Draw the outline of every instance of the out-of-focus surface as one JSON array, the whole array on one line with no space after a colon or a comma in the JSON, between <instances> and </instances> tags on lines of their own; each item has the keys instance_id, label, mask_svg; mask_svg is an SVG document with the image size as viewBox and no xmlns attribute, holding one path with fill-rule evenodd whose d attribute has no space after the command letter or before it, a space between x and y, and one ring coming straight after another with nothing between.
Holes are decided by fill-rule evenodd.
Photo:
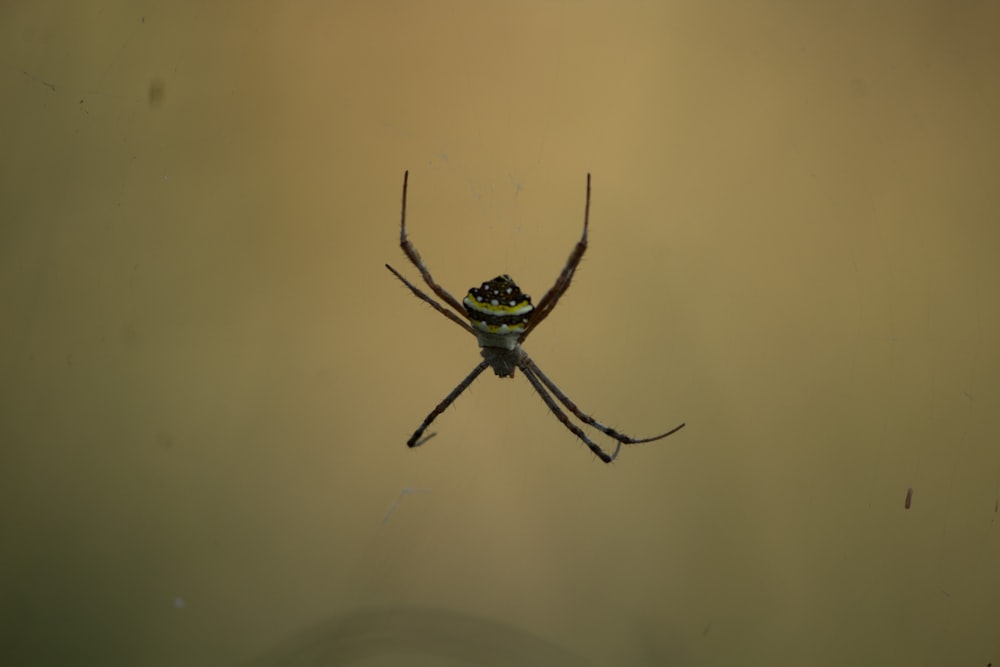
<instances>
[{"instance_id":1,"label":"out-of-focus surface","mask_svg":"<svg viewBox=\"0 0 1000 667\"><path fill-rule=\"evenodd\" d=\"M0 637L2 665L473 664L710 665L1000 665L1000 187L1000 44L995 3L536 3L169 3L5 3L0 10ZM648 436L686 420L688 428L662 442L628 448L605 467L549 414L526 381L485 375L432 426L438 437L412 452L403 445L421 420L479 359L474 340L407 292L382 265L419 277L397 248L403 170L410 169L409 230L434 276L457 296L499 273L510 273L536 301L552 283L581 231L586 172L593 172L590 249L569 293L525 347L580 407L625 432Z\"/></svg>"}]
</instances>

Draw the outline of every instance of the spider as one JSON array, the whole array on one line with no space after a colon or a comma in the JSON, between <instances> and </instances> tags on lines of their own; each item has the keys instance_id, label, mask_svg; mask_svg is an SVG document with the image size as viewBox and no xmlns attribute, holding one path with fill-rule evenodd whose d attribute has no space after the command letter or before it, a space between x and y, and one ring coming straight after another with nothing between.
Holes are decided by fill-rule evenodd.
<instances>
[{"instance_id":1,"label":"spider","mask_svg":"<svg viewBox=\"0 0 1000 667\"><path fill-rule=\"evenodd\" d=\"M403 181L400 244L405 255L418 270L427 285L451 310L447 308L419 289L388 264L386 268L416 296L463 329L478 338L482 360L427 416L406 443L411 448L419 446L437 434L423 435L432 422L445 410L489 367L500 377L514 377L515 369L519 369L555 416L565 427L584 442L596 456L607 464L617 457L622 444L637 444L659 440L679 431L685 423L659 435L639 439L630 437L604 425L582 411L536 364L521 347L524 340L551 312L568 288L587 248L591 179L588 172L583 232L555 283L534 307L528 295L524 294L510 276L503 274L470 290L461 303L434 280L416 249L406 235L406 207L408 174L406 170ZM618 443L610 456L570 420L551 395L582 422L602 432Z\"/></svg>"}]
</instances>

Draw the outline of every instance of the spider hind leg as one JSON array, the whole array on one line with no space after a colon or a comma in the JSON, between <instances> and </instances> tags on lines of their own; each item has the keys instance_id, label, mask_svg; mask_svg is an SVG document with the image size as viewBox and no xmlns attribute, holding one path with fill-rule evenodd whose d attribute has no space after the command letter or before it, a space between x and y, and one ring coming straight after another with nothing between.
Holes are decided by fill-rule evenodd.
<instances>
[{"instance_id":1,"label":"spider hind leg","mask_svg":"<svg viewBox=\"0 0 1000 667\"><path fill-rule=\"evenodd\" d=\"M433 421L457 399L488 366L487 362L482 361L429 413L407 442L407 446L411 448L419 446L432 438L435 434L422 437L424 433Z\"/></svg>"}]
</instances>

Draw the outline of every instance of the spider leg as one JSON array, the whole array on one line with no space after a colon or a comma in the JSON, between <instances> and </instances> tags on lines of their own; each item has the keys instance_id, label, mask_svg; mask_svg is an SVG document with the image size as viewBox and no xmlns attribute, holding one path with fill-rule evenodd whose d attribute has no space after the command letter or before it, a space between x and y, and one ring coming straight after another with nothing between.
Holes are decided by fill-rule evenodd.
<instances>
[{"instance_id":1,"label":"spider leg","mask_svg":"<svg viewBox=\"0 0 1000 667\"><path fill-rule=\"evenodd\" d=\"M482 361L430 412L422 423L407 442L407 446L411 448L419 446L436 434L433 433L424 438L420 438L424 432L434 420L458 398L488 366L487 361Z\"/></svg>"},{"instance_id":2,"label":"spider leg","mask_svg":"<svg viewBox=\"0 0 1000 667\"><path fill-rule=\"evenodd\" d=\"M549 394L535 373L537 366L531 363L526 363L522 361L518 365L535 390L539 394L550 410L566 428L583 441L599 459L606 463L612 462L618 455L622 442L618 441L614 451L610 456L589 438L580 428L570 421L566 414L559 407Z\"/></svg>"},{"instance_id":3,"label":"spider leg","mask_svg":"<svg viewBox=\"0 0 1000 667\"><path fill-rule=\"evenodd\" d=\"M589 223L589 216L591 181L591 176L588 172L586 195L585 216L582 236L571 253L565 266L553 286L548 290L535 307L525 331L519 341L524 340L530 332L544 320L554 308L561 297L567 290L587 248L587 235Z\"/></svg>"},{"instance_id":4,"label":"spider leg","mask_svg":"<svg viewBox=\"0 0 1000 667\"><path fill-rule=\"evenodd\" d=\"M633 438L617 431L599 422L579 409L575 403L557 387L526 353L522 355L522 363L530 368L544 384L570 412L583 422L599 430L622 444L638 444L652 442L666 437L682 429L685 422L662 434L646 438Z\"/></svg>"},{"instance_id":5,"label":"spider leg","mask_svg":"<svg viewBox=\"0 0 1000 667\"><path fill-rule=\"evenodd\" d=\"M405 171L402 195L400 246L408 258L420 272L425 282L435 294L460 315L464 315L465 311L460 302L434 280L416 249L407 237L405 224L408 177L408 171Z\"/></svg>"},{"instance_id":6,"label":"spider leg","mask_svg":"<svg viewBox=\"0 0 1000 667\"><path fill-rule=\"evenodd\" d=\"M419 298L429 304L446 317L456 323L471 334L475 335L474 331L468 323L443 306L423 292L411 283L391 266L386 263L386 267L406 286Z\"/></svg>"}]
</instances>

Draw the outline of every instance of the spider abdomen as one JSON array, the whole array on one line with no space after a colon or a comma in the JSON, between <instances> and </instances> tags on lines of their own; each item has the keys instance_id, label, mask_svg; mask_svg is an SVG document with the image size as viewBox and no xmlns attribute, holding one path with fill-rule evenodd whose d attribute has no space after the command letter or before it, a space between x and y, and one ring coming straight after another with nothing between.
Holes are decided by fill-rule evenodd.
<instances>
[{"instance_id":1,"label":"spider abdomen","mask_svg":"<svg viewBox=\"0 0 1000 667\"><path fill-rule=\"evenodd\" d=\"M529 321L534 308L528 295L524 294L510 276L504 274L484 283L479 287L471 288L463 301L465 311L476 333L480 347L514 350Z\"/></svg>"}]
</instances>

